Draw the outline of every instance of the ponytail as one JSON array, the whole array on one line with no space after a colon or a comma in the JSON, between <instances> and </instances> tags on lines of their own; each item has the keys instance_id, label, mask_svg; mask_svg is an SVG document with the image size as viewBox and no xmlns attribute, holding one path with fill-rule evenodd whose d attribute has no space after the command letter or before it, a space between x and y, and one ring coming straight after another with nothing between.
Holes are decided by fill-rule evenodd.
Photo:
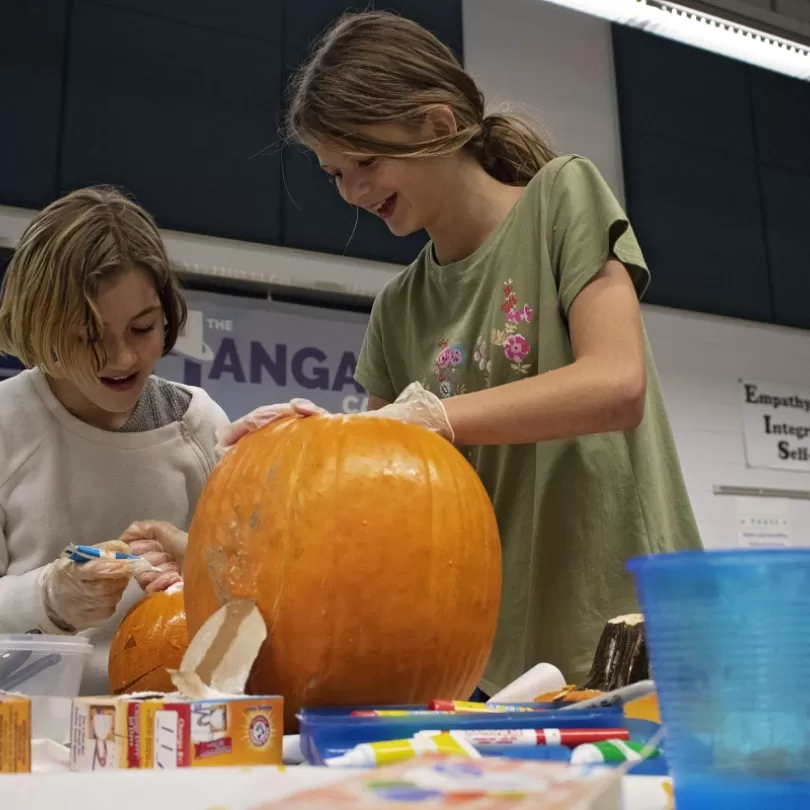
<instances>
[{"instance_id":1,"label":"ponytail","mask_svg":"<svg viewBox=\"0 0 810 810\"><path fill-rule=\"evenodd\" d=\"M485 116L481 124L480 134L469 142L467 146L488 174L503 183L514 186L526 186L541 168L556 157L551 145L541 131L536 127L515 116L506 114L491 114Z\"/></svg>"}]
</instances>

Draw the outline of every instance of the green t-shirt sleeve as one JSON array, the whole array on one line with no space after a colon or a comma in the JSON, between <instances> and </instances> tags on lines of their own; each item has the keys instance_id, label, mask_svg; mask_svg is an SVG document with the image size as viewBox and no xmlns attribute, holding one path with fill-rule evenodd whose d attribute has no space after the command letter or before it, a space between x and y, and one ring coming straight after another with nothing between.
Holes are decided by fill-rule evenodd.
<instances>
[{"instance_id":1,"label":"green t-shirt sleeve","mask_svg":"<svg viewBox=\"0 0 810 810\"><path fill-rule=\"evenodd\" d=\"M575 298L596 276L612 254L626 266L640 299L649 283L649 273L642 252L626 215L609 187L593 163L584 158L572 157L562 165L553 181L547 202L546 237L563 311L567 314Z\"/></svg>"},{"instance_id":2,"label":"green t-shirt sleeve","mask_svg":"<svg viewBox=\"0 0 810 810\"><path fill-rule=\"evenodd\" d=\"M385 358L381 323L382 319L383 300L383 293L375 299L364 339L361 347L355 372L355 380L363 386L368 394L382 399L388 402L393 402L397 395L388 368Z\"/></svg>"}]
</instances>

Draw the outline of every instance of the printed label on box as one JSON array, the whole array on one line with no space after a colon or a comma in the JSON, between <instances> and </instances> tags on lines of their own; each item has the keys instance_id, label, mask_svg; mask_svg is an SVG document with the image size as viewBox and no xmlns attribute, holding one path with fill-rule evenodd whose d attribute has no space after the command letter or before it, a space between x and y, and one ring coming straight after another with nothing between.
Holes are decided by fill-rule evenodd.
<instances>
[{"instance_id":1,"label":"printed label on box","mask_svg":"<svg viewBox=\"0 0 810 810\"><path fill-rule=\"evenodd\" d=\"M73 709L71 766L72 770L94 770L110 768L153 768L168 769L214 765L240 766L280 764L282 759L283 717L283 699L279 697L238 697L186 702L177 698L123 696L118 698L76 698Z\"/></svg>"},{"instance_id":2,"label":"printed label on box","mask_svg":"<svg viewBox=\"0 0 810 810\"><path fill-rule=\"evenodd\" d=\"M165 710L155 712L154 735L153 739L154 749L154 766L163 769L176 769L183 760L182 751L178 745L178 721L179 717L177 711L169 711Z\"/></svg>"},{"instance_id":3,"label":"printed label on box","mask_svg":"<svg viewBox=\"0 0 810 810\"><path fill-rule=\"evenodd\" d=\"M77 771L86 771L112 769L126 766L126 762L119 762L120 755L128 751L128 727L123 705L117 698L78 698L73 701L71 717L71 769Z\"/></svg>"},{"instance_id":4,"label":"printed label on box","mask_svg":"<svg viewBox=\"0 0 810 810\"><path fill-rule=\"evenodd\" d=\"M21 773L31 772L31 700L26 697L0 693L0 774Z\"/></svg>"}]
</instances>

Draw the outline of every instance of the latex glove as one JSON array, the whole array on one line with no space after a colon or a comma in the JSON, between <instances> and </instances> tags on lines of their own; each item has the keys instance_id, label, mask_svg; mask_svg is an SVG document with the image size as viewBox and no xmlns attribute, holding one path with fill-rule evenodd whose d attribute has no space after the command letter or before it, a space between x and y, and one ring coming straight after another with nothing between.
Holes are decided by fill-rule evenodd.
<instances>
[{"instance_id":1,"label":"latex glove","mask_svg":"<svg viewBox=\"0 0 810 810\"><path fill-rule=\"evenodd\" d=\"M39 581L42 589L43 601L48 618L62 630L76 632L101 625L113 615L132 575L132 565L127 561L95 559L80 564L63 557L46 566L42 571ZM95 547L131 554L130 547L120 540L101 543Z\"/></svg>"},{"instance_id":2,"label":"latex glove","mask_svg":"<svg viewBox=\"0 0 810 810\"><path fill-rule=\"evenodd\" d=\"M447 416L446 410L441 400L418 383L414 382L407 386L394 402L376 410L366 411L358 415L373 418L387 418L423 427L438 434L452 443L455 437Z\"/></svg>"},{"instance_id":3,"label":"latex glove","mask_svg":"<svg viewBox=\"0 0 810 810\"><path fill-rule=\"evenodd\" d=\"M141 556L152 565L161 569L161 572L146 572L136 576L136 581L146 593L153 593L165 590L175 583L182 581L181 575L188 539L187 533L164 521L147 520L135 522L129 526L119 539L130 545L131 553Z\"/></svg>"},{"instance_id":4,"label":"latex glove","mask_svg":"<svg viewBox=\"0 0 810 810\"><path fill-rule=\"evenodd\" d=\"M216 436L220 452L224 452L246 435L256 431L280 418L293 415L304 416L309 416L317 414L327 414L326 410L305 399L297 398L287 403L281 403L259 407L226 427L217 429Z\"/></svg>"}]
</instances>

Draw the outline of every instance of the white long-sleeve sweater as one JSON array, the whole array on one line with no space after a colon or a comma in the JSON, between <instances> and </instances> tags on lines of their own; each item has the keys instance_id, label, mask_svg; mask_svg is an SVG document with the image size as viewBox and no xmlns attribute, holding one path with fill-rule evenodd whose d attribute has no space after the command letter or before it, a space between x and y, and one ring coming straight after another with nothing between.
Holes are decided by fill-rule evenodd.
<instances>
[{"instance_id":1,"label":"white long-sleeve sweater","mask_svg":"<svg viewBox=\"0 0 810 810\"><path fill-rule=\"evenodd\" d=\"M160 519L186 530L205 482L215 463L215 429L229 421L223 410L201 389L186 387L192 397L183 419L146 432L110 432L87 425L69 413L54 396L42 371L31 369L0 383L0 633L22 633L38 627L54 630L45 613L39 579L42 567L56 559L69 542L93 544L117 538L135 520ZM133 580L122 598L115 616L98 629L85 632L95 649L86 667L82 687L82 694L108 694L107 665L110 641L125 612L144 595Z\"/></svg>"}]
</instances>

